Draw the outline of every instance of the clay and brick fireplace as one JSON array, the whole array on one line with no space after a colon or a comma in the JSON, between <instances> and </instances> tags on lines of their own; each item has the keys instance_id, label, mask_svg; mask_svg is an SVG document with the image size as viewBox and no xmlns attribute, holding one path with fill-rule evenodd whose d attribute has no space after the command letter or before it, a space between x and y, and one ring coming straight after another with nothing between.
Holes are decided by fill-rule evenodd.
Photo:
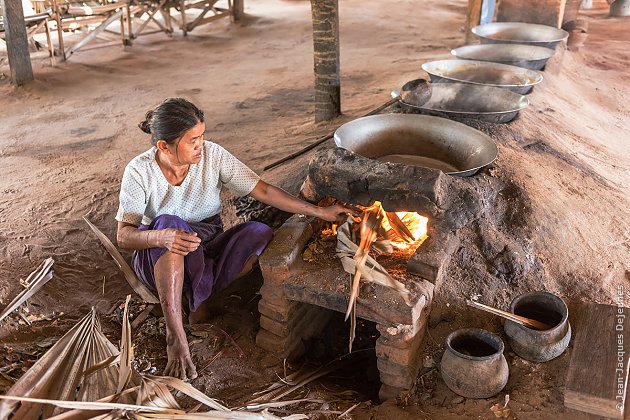
<instances>
[{"instance_id":1,"label":"clay and brick fireplace","mask_svg":"<svg viewBox=\"0 0 630 420\"><path fill-rule=\"evenodd\" d=\"M381 399L386 399L413 385L421 365L420 357L432 300L441 283L445 281L445 273L452 254L459 245L458 230L477 217L481 207L481 197L465 179L447 175L437 170L369 159L337 147L319 151L310 162L308 176L302 187L302 195L313 203L329 197L349 203L367 206L378 200L388 212L415 212L428 218L428 237L408 259L402 262L402 277L410 293L409 305L395 289L371 283L362 285L357 301L356 316L376 323L380 336L376 343L377 364L382 385L379 395ZM321 231L321 222L295 214L278 230L273 241L260 259L264 282L261 291L262 298L259 304L261 328L257 336L257 345L288 359L299 357L305 351L303 341L319 333L331 316L330 310L345 312L348 304L351 277L333 255L313 262L304 261L302 254L309 241Z\"/></svg>"}]
</instances>

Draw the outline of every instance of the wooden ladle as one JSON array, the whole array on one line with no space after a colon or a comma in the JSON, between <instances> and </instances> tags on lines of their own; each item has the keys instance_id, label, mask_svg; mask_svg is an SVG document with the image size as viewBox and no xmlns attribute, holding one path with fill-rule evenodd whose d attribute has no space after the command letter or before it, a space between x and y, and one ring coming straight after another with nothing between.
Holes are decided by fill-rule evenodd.
<instances>
[{"instance_id":1,"label":"wooden ladle","mask_svg":"<svg viewBox=\"0 0 630 420\"><path fill-rule=\"evenodd\" d=\"M540 330L547 330L553 327L542 322L532 319L513 314L513 313L503 311L499 309L482 304L473 300L467 300L466 302L468 306L471 306L476 308L493 314L504 318L524 326L535 329Z\"/></svg>"}]
</instances>

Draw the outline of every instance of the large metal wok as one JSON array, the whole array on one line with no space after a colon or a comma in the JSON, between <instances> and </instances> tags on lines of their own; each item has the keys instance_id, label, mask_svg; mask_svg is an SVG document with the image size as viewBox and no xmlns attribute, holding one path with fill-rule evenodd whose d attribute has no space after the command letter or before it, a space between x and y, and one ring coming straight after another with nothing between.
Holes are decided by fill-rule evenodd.
<instances>
[{"instance_id":1,"label":"large metal wok","mask_svg":"<svg viewBox=\"0 0 630 420\"><path fill-rule=\"evenodd\" d=\"M518 22L496 22L475 26L471 31L480 38L481 42L485 44L492 43L505 43L526 44L551 48L555 48L557 44L568 37L568 32L551 26L537 24Z\"/></svg>"},{"instance_id":2,"label":"large metal wok","mask_svg":"<svg viewBox=\"0 0 630 420\"><path fill-rule=\"evenodd\" d=\"M433 83L446 82L460 82L488 86L493 86L508 89L519 94L527 94L532 90L533 86L541 82L543 78L539 73L535 71L514 66L497 63L469 60L440 60L422 64L422 69L428 73Z\"/></svg>"},{"instance_id":3,"label":"large metal wok","mask_svg":"<svg viewBox=\"0 0 630 420\"><path fill-rule=\"evenodd\" d=\"M399 163L415 166L427 167L440 170L447 174L461 176L471 176L481 168L493 162L498 154L498 148L490 137L479 131L460 123L430 116L407 114L386 114L360 118L347 123L336 130L334 137L336 145L365 157L386 162Z\"/></svg>"},{"instance_id":4,"label":"large metal wok","mask_svg":"<svg viewBox=\"0 0 630 420\"><path fill-rule=\"evenodd\" d=\"M431 88L431 98L423 104L413 104L400 99L400 104L405 108L427 114L441 116L448 118L460 120L473 119L497 123L505 123L511 121L517 116L519 111L527 107L530 103L526 97L502 88L454 82L455 83L432 83ZM395 89L391 94L393 98L399 95L400 89Z\"/></svg>"},{"instance_id":5,"label":"large metal wok","mask_svg":"<svg viewBox=\"0 0 630 420\"><path fill-rule=\"evenodd\" d=\"M553 49L531 45L511 44L483 44L481 45L473 45L463 46L452 50L451 54L460 59L495 62L508 65L512 65L534 70L539 70L543 69L547 62L555 53Z\"/></svg>"}]
</instances>

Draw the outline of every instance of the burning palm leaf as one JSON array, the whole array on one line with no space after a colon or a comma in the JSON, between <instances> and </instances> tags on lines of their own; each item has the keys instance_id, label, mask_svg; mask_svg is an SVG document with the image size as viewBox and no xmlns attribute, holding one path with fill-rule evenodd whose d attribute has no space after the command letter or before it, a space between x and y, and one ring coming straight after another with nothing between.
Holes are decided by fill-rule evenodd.
<instances>
[{"instance_id":1,"label":"burning palm leaf","mask_svg":"<svg viewBox=\"0 0 630 420\"><path fill-rule=\"evenodd\" d=\"M375 202L372 206L365 208L361 219L359 231L360 239L359 246L352 239L356 231L350 219L337 229L337 254L341 261L345 271L353 275L350 295L345 319L351 318L351 329L349 341L349 351L352 351L352 345L355 335L354 331L356 326L356 303L361 279L392 288L400 293L406 304L410 305L409 292L405 285L392 278L383 267L369 255L369 251L373 246L379 253L388 248L393 250L391 242L396 239L406 243L413 243L418 242L410 230L396 213L390 212L385 212L379 202Z\"/></svg>"}]
</instances>

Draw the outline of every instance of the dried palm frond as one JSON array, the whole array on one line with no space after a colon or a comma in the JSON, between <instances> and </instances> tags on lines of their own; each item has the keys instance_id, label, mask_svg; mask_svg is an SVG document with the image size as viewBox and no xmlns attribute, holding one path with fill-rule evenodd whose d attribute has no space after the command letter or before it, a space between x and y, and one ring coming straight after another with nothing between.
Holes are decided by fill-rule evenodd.
<instances>
[{"instance_id":1,"label":"dried palm frond","mask_svg":"<svg viewBox=\"0 0 630 420\"><path fill-rule=\"evenodd\" d=\"M302 399L283 401L271 402L267 403L249 404L246 407L246 409L251 410L258 410L268 408L275 408L284 407L305 402L317 403L322 404L327 402L325 400L319 399L304 398Z\"/></svg>"},{"instance_id":2,"label":"dried palm frond","mask_svg":"<svg viewBox=\"0 0 630 420\"><path fill-rule=\"evenodd\" d=\"M148 377L143 377L141 385L137 395L136 404L139 405L179 409L179 405L171 393L167 386Z\"/></svg>"},{"instance_id":3,"label":"dried palm frond","mask_svg":"<svg viewBox=\"0 0 630 420\"><path fill-rule=\"evenodd\" d=\"M0 314L0 322L21 305L28 299L40 290L46 283L52 279L53 275L51 269L54 262L53 258L47 258L30 274L24 282L26 288L20 293L14 299Z\"/></svg>"},{"instance_id":4,"label":"dried palm frond","mask_svg":"<svg viewBox=\"0 0 630 420\"><path fill-rule=\"evenodd\" d=\"M158 383L168 386L181 392L215 410L222 411L229 411L229 409L221 404L216 400L207 396L189 384L177 378L165 376L158 376L146 375L145 378L148 378Z\"/></svg>"},{"instance_id":5,"label":"dried palm frond","mask_svg":"<svg viewBox=\"0 0 630 420\"><path fill-rule=\"evenodd\" d=\"M356 302L362 272L369 254L368 253L370 248L377 238L376 228L381 225L382 215L377 209L369 208L364 211L360 227L360 243L354 256L353 257L356 267L352 284L349 302L345 317L345 320L347 320Z\"/></svg>"},{"instance_id":6,"label":"dried palm frond","mask_svg":"<svg viewBox=\"0 0 630 420\"><path fill-rule=\"evenodd\" d=\"M115 261L120 269L123 273L127 281L132 288L145 302L154 304L160 302L157 298L137 277L135 273L126 262L118 250L108 238L94 225L85 217L83 218Z\"/></svg>"},{"instance_id":7,"label":"dried palm frond","mask_svg":"<svg viewBox=\"0 0 630 420\"><path fill-rule=\"evenodd\" d=\"M7 397L30 397L41 399L68 400L94 400L115 393L118 381L118 370L115 365L102 369L87 377L83 375L85 370L102 361L118 354L118 350L102 333L98 317L94 308L90 312L62 337L8 390ZM50 417L53 413L53 407L26 401L15 410L14 418L27 419L37 419L41 416ZM1 402L0 407L0 419L6 418L15 407L16 403Z\"/></svg>"},{"instance_id":8,"label":"dried palm frond","mask_svg":"<svg viewBox=\"0 0 630 420\"><path fill-rule=\"evenodd\" d=\"M131 404L104 402L80 401L72 401L52 399L34 398L18 396L4 396L0 395L0 400L4 400L20 402L25 403L38 404L36 405L46 404L68 409L93 410L99 411L106 410L119 410L138 411L142 410L147 411L164 412L170 415L186 413L182 410L178 410L167 408L152 406L147 406ZM21 419L23 417L16 417Z\"/></svg>"},{"instance_id":9,"label":"dried palm frond","mask_svg":"<svg viewBox=\"0 0 630 420\"><path fill-rule=\"evenodd\" d=\"M368 253L363 267L359 267L363 279L367 281L379 284L383 286L392 288L398 292L408 305L410 305L409 296L409 291L404 284L392 278L382 266L373 258ZM353 257L357 253L359 248L350 238L350 227L348 221L339 227L337 233L338 242L337 245L337 255L340 259L344 269L346 272L354 275L357 269L357 264Z\"/></svg>"},{"instance_id":10,"label":"dried palm frond","mask_svg":"<svg viewBox=\"0 0 630 420\"><path fill-rule=\"evenodd\" d=\"M125 389L131 378L132 372L132 368L131 363L133 359L133 347L131 341L131 328L128 316L128 307L131 296L128 295L125 303L122 324L122 330L120 346L120 359L118 385L115 393L119 393Z\"/></svg>"},{"instance_id":11,"label":"dried palm frond","mask_svg":"<svg viewBox=\"0 0 630 420\"><path fill-rule=\"evenodd\" d=\"M366 208L362 216L360 227L360 242L358 246L352 239L352 232L351 219L337 228L337 254L345 271L353 276L352 280L351 289L345 320L351 319L349 342L349 352L352 352L352 345L355 337L356 319L356 304L361 279L392 288L397 291L408 305L410 305L409 290L400 282L392 278L382 266L368 254L373 244L377 242L383 218L388 218L393 231L405 240L412 240L413 236L406 226L400 220L396 214L391 215L384 212L379 203ZM379 243L378 249L382 249Z\"/></svg>"},{"instance_id":12,"label":"dried palm frond","mask_svg":"<svg viewBox=\"0 0 630 420\"><path fill-rule=\"evenodd\" d=\"M73 409L74 410L67 411L63 413L47 419L48 420L85 420L99 418L94 416L98 413L93 410L89 410ZM128 389L118 394L114 394L97 400L97 402L111 402L129 394L138 392L141 386L137 386ZM110 414L112 410L102 410L103 414Z\"/></svg>"},{"instance_id":13,"label":"dried palm frond","mask_svg":"<svg viewBox=\"0 0 630 420\"><path fill-rule=\"evenodd\" d=\"M343 357L315 369L307 368L303 368L290 375L284 380L274 383L265 390L253 395L258 395L256 398L247 402L247 407L253 406L257 404L269 402L275 402L288 395L309 383L334 371L344 366Z\"/></svg>"},{"instance_id":14,"label":"dried palm frond","mask_svg":"<svg viewBox=\"0 0 630 420\"><path fill-rule=\"evenodd\" d=\"M297 420L308 419L308 416L301 414L295 414L283 417L276 416L265 410L259 413L255 413L240 411L216 411L197 413L168 414L166 413L132 413L132 418L140 420L167 419L190 420L197 420L201 419L208 420L220 420L224 419L243 420Z\"/></svg>"}]
</instances>

